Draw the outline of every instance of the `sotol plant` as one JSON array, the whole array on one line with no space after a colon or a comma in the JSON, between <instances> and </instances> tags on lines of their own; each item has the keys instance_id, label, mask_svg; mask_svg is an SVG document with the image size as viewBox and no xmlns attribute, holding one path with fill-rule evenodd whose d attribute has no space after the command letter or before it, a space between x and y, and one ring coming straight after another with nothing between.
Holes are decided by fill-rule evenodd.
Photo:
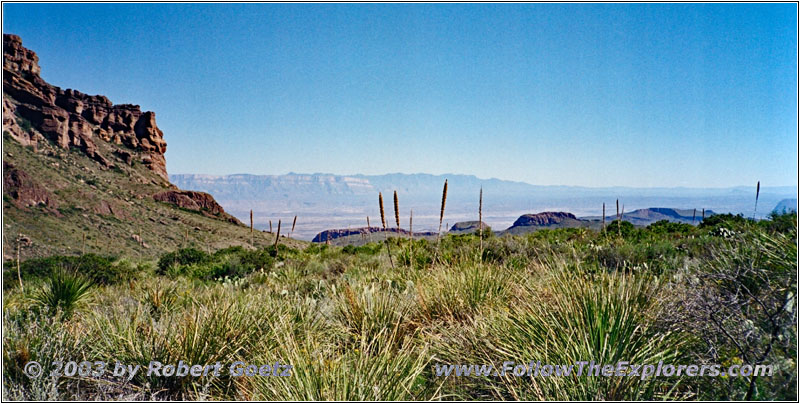
<instances>
[{"instance_id":1,"label":"sotol plant","mask_svg":"<svg viewBox=\"0 0 800 404\"><path fill-rule=\"evenodd\" d=\"M90 294L93 284L91 281L82 276L61 270L52 274L50 278L41 290L35 295L34 300L46 308L50 314L56 314L60 309L63 319L69 319L77 308L81 305Z\"/></svg>"}]
</instances>

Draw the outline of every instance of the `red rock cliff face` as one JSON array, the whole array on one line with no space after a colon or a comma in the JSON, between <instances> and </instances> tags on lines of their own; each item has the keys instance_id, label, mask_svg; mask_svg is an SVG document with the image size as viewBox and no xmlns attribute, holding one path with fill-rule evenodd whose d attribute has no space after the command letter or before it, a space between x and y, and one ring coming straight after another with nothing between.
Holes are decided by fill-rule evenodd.
<instances>
[{"instance_id":1,"label":"red rock cliff face","mask_svg":"<svg viewBox=\"0 0 800 404\"><path fill-rule=\"evenodd\" d=\"M97 141L113 142L141 153L141 162L168 182L164 155L166 147L162 131L157 127L154 112L142 112L139 106L127 104L114 105L106 97L99 95L90 96L71 89L64 90L41 80L38 58L34 52L23 47L21 39L15 35L3 34L4 61L3 66L3 129L22 144L35 147L40 140L39 135L22 126L28 125L63 148L76 147L106 167L112 166L109 157L101 155L97 147ZM21 122L16 117L24 118Z\"/></svg>"}]
</instances>

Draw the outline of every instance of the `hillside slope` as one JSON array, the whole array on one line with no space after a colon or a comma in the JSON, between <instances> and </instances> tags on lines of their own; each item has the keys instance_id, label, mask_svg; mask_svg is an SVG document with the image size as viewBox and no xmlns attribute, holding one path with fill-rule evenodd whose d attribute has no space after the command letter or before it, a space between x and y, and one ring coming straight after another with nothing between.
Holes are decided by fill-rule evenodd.
<instances>
[{"instance_id":1,"label":"hillside slope","mask_svg":"<svg viewBox=\"0 0 800 404\"><path fill-rule=\"evenodd\" d=\"M21 245L21 258L59 254L90 252L136 257L154 257L163 252L184 246L213 249L234 245L251 245L250 230L224 211L211 195L180 190L168 181L164 156L166 144L151 112L142 112L137 105L114 105L104 96L89 96L73 90L62 90L43 81L39 75L38 59L35 53L23 47L19 36L4 35L3 120L3 258L15 257L17 244ZM264 245L274 242L274 235L255 231L251 244Z\"/></svg>"}]
</instances>

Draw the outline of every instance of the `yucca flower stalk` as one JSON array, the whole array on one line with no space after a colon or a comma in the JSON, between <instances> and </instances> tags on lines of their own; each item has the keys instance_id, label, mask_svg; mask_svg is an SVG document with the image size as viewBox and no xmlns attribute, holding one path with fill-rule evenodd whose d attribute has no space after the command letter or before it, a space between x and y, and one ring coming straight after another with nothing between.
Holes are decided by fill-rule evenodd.
<instances>
[{"instance_id":1,"label":"yucca flower stalk","mask_svg":"<svg viewBox=\"0 0 800 404\"><path fill-rule=\"evenodd\" d=\"M281 224L281 220L279 218L278 224L276 236L274 245L277 249L277 247L279 241Z\"/></svg>"},{"instance_id":2,"label":"yucca flower stalk","mask_svg":"<svg viewBox=\"0 0 800 404\"><path fill-rule=\"evenodd\" d=\"M483 235L482 210L482 187L480 188L479 197L479 250L480 256L478 258L482 260L482 253L483 249L482 245Z\"/></svg>"},{"instance_id":3,"label":"yucca flower stalk","mask_svg":"<svg viewBox=\"0 0 800 404\"><path fill-rule=\"evenodd\" d=\"M433 263L437 262L440 243L441 231L446 202L447 194L448 182L446 178L443 189L441 207L440 211L440 215L439 226L437 234L437 247L434 255L434 259L432 261Z\"/></svg>"},{"instance_id":4,"label":"yucca flower stalk","mask_svg":"<svg viewBox=\"0 0 800 404\"><path fill-rule=\"evenodd\" d=\"M440 214L439 227L437 235L437 243L439 239L439 235L441 234L441 229L443 221L444 212L445 212L446 201L447 195L448 183L447 179L446 179L444 184L442 196Z\"/></svg>"},{"instance_id":5,"label":"yucca flower stalk","mask_svg":"<svg viewBox=\"0 0 800 404\"><path fill-rule=\"evenodd\" d=\"M413 208L410 212L409 221L409 232L410 238L413 242L414 233L413 235Z\"/></svg>"},{"instance_id":6,"label":"yucca flower stalk","mask_svg":"<svg viewBox=\"0 0 800 404\"><path fill-rule=\"evenodd\" d=\"M386 228L385 214L383 198L382 197L382 193L379 192L379 208L381 219L382 228L385 230Z\"/></svg>"},{"instance_id":7,"label":"yucca flower stalk","mask_svg":"<svg viewBox=\"0 0 800 404\"><path fill-rule=\"evenodd\" d=\"M393 197L394 207L395 218L396 220L397 231L399 234L400 228L399 209L399 205L397 192L395 189L394 194L394 199Z\"/></svg>"},{"instance_id":8,"label":"yucca flower stalk","mask_svg":"<svg viewBox=\"0 0 800 404\"><path fill-rule=\"evenodd\" d=\"M292 226L289 237L291 238L292 235L295 229L295 227L297 219L297 215L295 215L293 221Z\"/></svg>"},{"instance_id":9,"label":"yucca flower stalk","mask_svg":"<svg viewBox=\"0 0 800 404\"><path fill-rule=\"evenodd\" d=\"M409 252L409 265L413 265L413 242L414 238L413 229L413 208L410 212L409 219L409 235L410 239Z\"/></svg>"},{"instance_id":10,"label":"yucca flower stalk","mask_svg":"<svg viewBox=\"0 0 800 404\"><path fill-rule=\"evenodd\" d=\"M606 214L605 203L603 203L602 208L602 225L601 227L604 234L606 230L605 228L605 224Z\"/></svg>"},{"instance_id":11,"label":"yucca flower stalk","mask_svg":"<svg viewBox=\"0 0 800 404\"><path fill-rule=\"evenodd\" d=\"M382 226L384 233L385 241L387 248L387 253L389 257L390 263L393 269L394 267L390 249L390 246L388 237L386 234L387 227L386 225L384 205L382 195L379 191L379 207L381 218Z\"/></svg>"},{"instance_id":12,"label":"yucca flower stalk","mask_svg":"<svg viewBox=\"0 0 800 404\"><path fill-rule=\"evenodd\" d=\"M754 221L757 214L757 205L759 197L760 191L760 181L757 182L757 187L754 211L753 219Z\"/></svg>"}]
</instances>

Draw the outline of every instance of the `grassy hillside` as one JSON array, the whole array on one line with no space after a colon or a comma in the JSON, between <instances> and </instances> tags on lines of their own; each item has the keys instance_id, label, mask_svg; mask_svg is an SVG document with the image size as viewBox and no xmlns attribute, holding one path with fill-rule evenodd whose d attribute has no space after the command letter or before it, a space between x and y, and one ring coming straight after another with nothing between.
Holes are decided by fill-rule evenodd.
<instances>
[{"instance_id":1,"label":"grassy hillside","mask_svg":"<svg viewBox=\"0 0 800 404\"><path fill-rule=\"evenodd\" d=\"M4 133L3 142L3 161L26 173L28 177L51 195L54 206L20 206L5 190L3 197L3 245L4 259L16 258L17 235L21 234L31 240L20 249L21 258L82 253L109 254L134 258L150 258L159 256L163 252L186 246L192 246L211 251L233 245L250 245L251 239L248 228L153 200L152 194L169 189L168 183L134 159L133 165L128 165L121 159L114 161L115 168L103 170L98 163L77 150L64 150L47 141L40 142L37 150L22 146ZM252 241L255 246L265 246L274 243L274 235L256 231ZM99 142L97 146L106 155L114 155L106 142ZM287 241L293 246L301 246L303 242Z\"/></svg>"},{"instance_id":2,"label":"grassy hillside","mask_svg":"<svg viewBox=\"0 0 800 404\"><path fill-rule=\"evenodd\" d=\"M607 400L687 399L692 400L797 400L796 302L797 216L792 213L756 223L740 217L721 215L708 218L699 226L662 222L640 229L627 224L605 234L589 229L553 229L520 236L486 237L481 245L476 235L448 235L440 241L397 239L354 247L311 245L306 248L225 249L209 254L200 249L179 249L154 260L125 259L107 263L93 256L70 260L56 258L28 261L21 269L24 291L12 276L4 281L3 399L418 400L436 399ZM774 365L772 377L632 377L436 376L436 367L453 364L502 366L504 361L567 364L577 361L718 365ZM153 359L164 363L225 364L221 377L148 377L140 372L128 382L124 377L104 376L27 378L20 369L31 359L47 365L56 358L146 365ZM249 364L292 364L289 377L232 377L226 371L238 359Z\"/></svg>"}]
</instances>

